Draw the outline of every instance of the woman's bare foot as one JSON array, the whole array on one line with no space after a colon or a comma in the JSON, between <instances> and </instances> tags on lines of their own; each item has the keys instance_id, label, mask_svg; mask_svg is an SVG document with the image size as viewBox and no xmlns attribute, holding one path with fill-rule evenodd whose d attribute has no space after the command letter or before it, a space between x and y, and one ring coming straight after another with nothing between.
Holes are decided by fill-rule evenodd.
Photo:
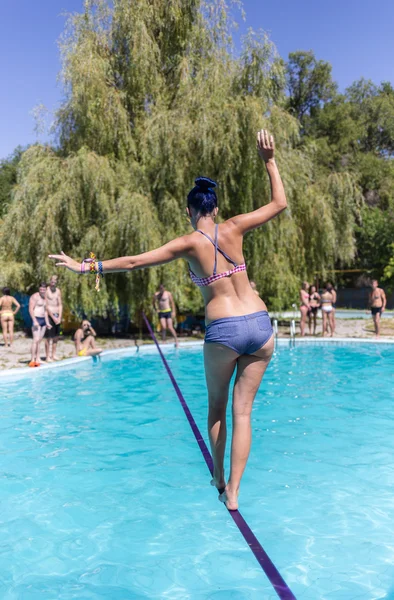
<instances>
[{"instance_id":1,"label":"woman's bare foot","mask_svg":"<svg viewBox=\"0 0 394 600\"><path fill-rule=\"evenodd\" d=\"M219 500L225 504L228 510L237 510L238 508L238 491L235 491L230 488L228 484L225 487L225 491L219 496Z\"/></svg>"},{"instance_id":2,"label":"woman's bare foot","mask_svg":"<svg viewBox=\"0 0 394 600\"><path fill-rule=\"evenodd\" d=\"M216 487L220 495L221 494L224 492L226 484L224 477L224 472L222 477L216 477L214 476L210 483L211 483L212 486Z\"/></svg>"}]
</instances>

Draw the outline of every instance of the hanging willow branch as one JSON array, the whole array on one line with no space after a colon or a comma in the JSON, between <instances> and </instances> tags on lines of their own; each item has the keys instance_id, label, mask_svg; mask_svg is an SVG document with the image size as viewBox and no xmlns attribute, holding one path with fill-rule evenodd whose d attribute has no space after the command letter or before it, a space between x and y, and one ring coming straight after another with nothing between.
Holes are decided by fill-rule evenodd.
<instances>
[{"instance_id":1,"label":"hanging willow branch","mask_svg":"<svg viewBox=\"0 0 394 600\"><path fill-rule=\"evenodd\" d=\"M53 267L46 259L48 253L61 250L81 258L92 250L102 258L141 253L188 231L189 226L184 216L186 195L197 175L203 174L218 180L220 219L254 209L270 200L267 177L255 149L255 132L263 126L275 132L279 167L285 184L290 208L283 216L245 238L245 252L250 277L254 279L270 308L283 308L295 300L300 279L330 268L338 261L350 261L355 252L354 226L361 196L351 175L320 172L313 145L299 145L299 124L284 108L285 77L283 67L270 40L249 32L239 59L232 54L228 7L224 0L202 3L197 0L115 0L111 5L103 0L88 0L83 13L71 16L61 43L65 100L57 115L58 150L34 145L23 154L12 202L2 224L1 253L7 266L0 277L10 285L28 290L52 273ZM188 278L186 265L179 261L163 268L106 278L101 294L94 294L90 280L61 275L66 303L74 310L99 315L126 302L134 312L147 305L159 280L169 285L181 310L199 310L203 302Z\"/></svg>"}]
</instances>

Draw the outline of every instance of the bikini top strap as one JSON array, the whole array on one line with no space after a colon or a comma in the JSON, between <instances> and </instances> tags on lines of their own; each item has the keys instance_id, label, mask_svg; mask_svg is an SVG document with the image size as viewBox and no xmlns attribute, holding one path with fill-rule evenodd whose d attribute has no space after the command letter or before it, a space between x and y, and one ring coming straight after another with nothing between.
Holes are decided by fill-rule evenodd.
<instances>
[{"instance_id":1,"label":"bikini top strap","mask_svg":"<svg viewBox=\"0 0 394 600\"><path fill-rule=\"evenodd\" d=\"M215 240L214 240L207 234L201 230L197 230L197 232L201 233L203 235L214 245L215 249L215 254L214 269L213 274L215 275L216 274L217 262L217 252L221 253L223 257L235 267L238 266L236 262L231 259L218 245L217 241L218 233L218 224L216 224L215 229Z\"/></svg>"},{"instance_id":2,"label":"bikini top strap","mask_svg":"<svg viewBox=\"0 0 394 600\"><path fill-rule=\"evenodd\" d=\"M217 259L218 245L217 241L218 235L218 224L216 224L215 229L215 240L214 244L215 250L214 264L213 275L216 275L217 269Z\"/></svg>"}]
</instances>

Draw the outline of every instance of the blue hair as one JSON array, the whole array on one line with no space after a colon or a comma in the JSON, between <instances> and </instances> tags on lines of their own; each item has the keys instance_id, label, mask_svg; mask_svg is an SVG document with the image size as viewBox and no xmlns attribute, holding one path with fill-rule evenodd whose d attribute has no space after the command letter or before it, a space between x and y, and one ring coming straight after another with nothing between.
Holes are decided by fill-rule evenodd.
<instances>
[{"instance_id":1,"label":"blue hair","mask_svg":"<svg viewBox=\"0 0 394 600\"><path fill-rule=\"evenodd\" d=\"M195 181L195 187L188 193L187 200L188 206L193 208L202 216L209 214L217 207L217 197L214 189L217 185L216 182L209 178L205 177L198 177Z\"/></svg>"}]
</instances>

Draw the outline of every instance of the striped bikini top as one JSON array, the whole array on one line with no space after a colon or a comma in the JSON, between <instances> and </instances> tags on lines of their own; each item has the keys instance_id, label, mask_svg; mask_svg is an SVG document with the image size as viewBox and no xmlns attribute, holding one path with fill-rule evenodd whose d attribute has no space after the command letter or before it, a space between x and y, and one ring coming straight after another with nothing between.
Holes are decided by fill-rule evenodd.
<instances>
[{"instance_id":1,"label":"striped bikini top","mask_svg":"<svg viewBox=\"0 0 394 600\"><path fill-rule=\"evenodd\" d=\"M218 280L232 275L237 272L246 271L246 264L244 263L239 265L235 262L223 251L218 247L217 239L218 235L218 226L216 223L215 232L215 241L207 234L200 230L196 230L203 235L214 245L215 249L215 254L213 274L210 276L203 278L201 278L195 275L189 267L189 272L192 280L196 285L200 287L204 287ZM217 267L217 252L221 253L224 258L229 262L234 265L234 268L221 273L216 273Z\"/></svg>"}]
</instances>

